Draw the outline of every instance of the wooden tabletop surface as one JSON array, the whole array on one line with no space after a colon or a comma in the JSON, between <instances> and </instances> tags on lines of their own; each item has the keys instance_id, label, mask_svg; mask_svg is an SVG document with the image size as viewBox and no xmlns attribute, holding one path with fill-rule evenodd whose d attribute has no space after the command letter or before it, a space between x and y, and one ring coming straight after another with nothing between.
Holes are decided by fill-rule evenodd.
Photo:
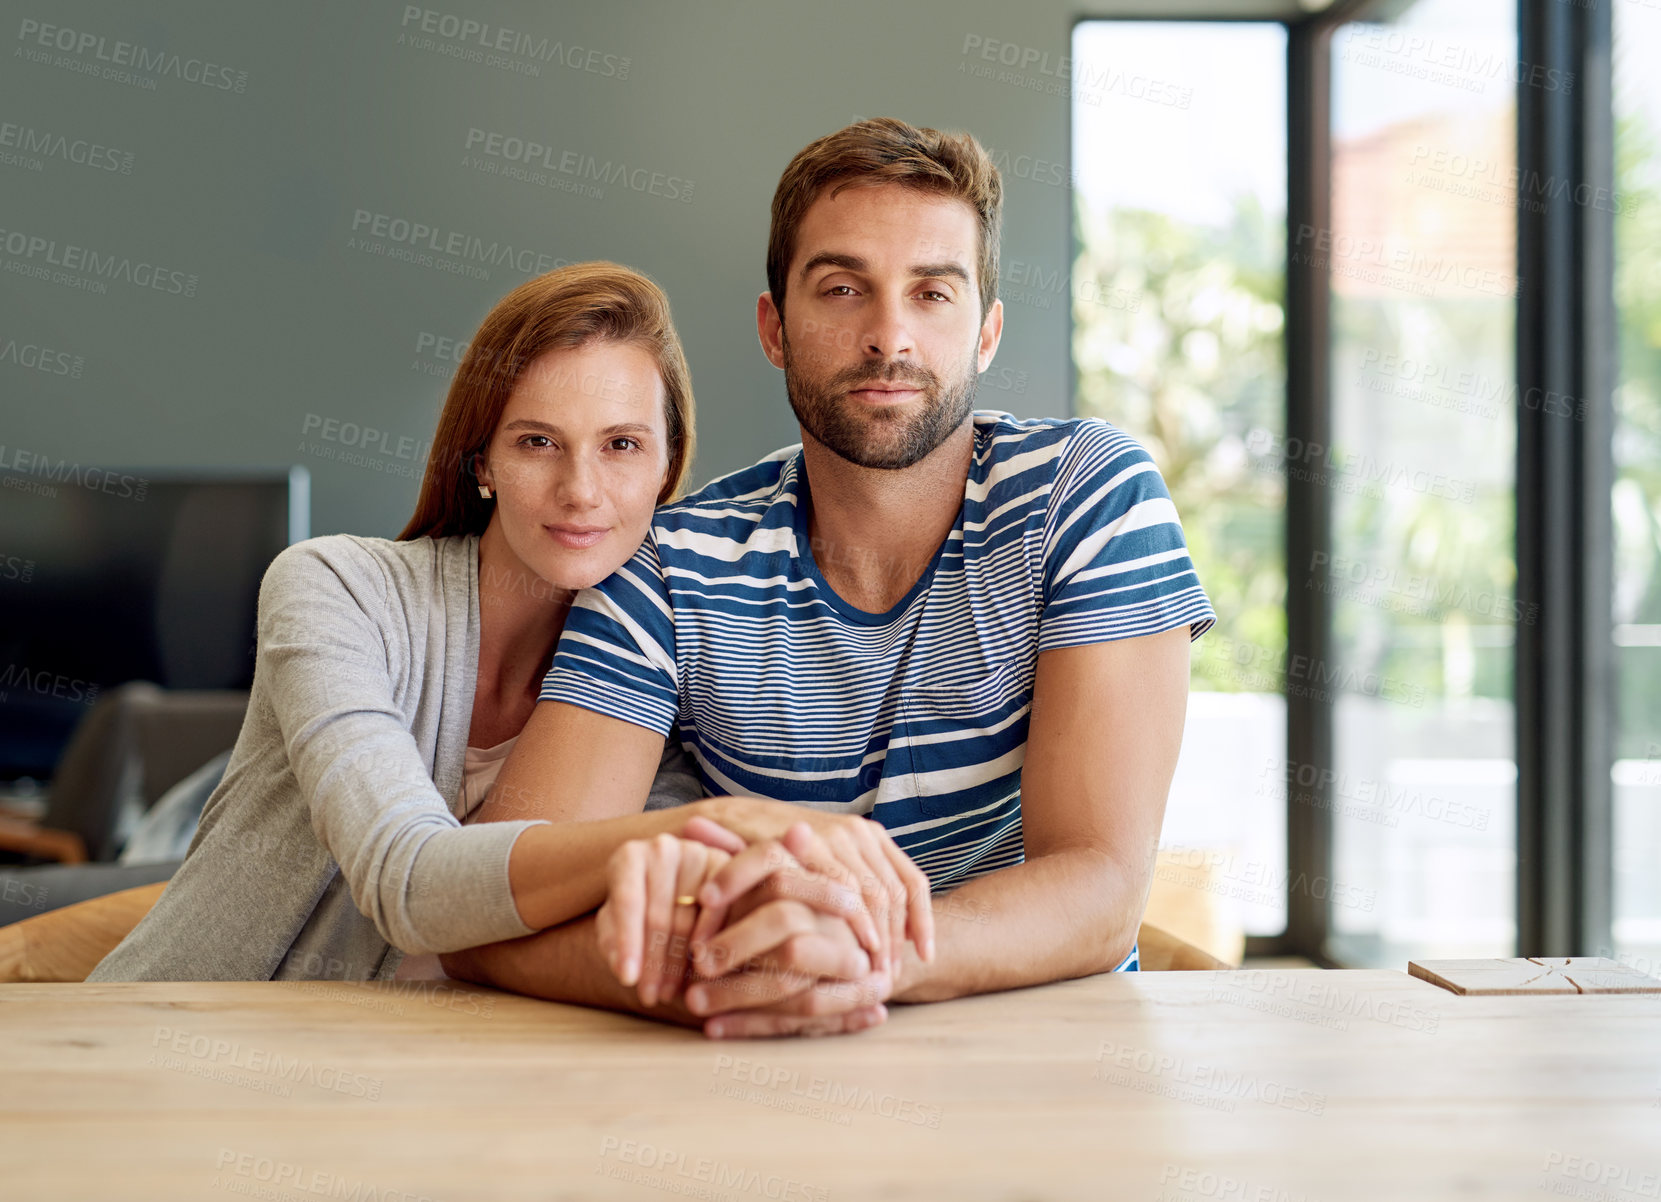
<instances>
[{"instance_id":1,"label":"wooden tabletop surface","mask_svg":"<svg viewBox=\"0 0 1661 1202\"><path fill-rule=\"evenodd\" d=\"M670 1198L835 1202L875 1199L1144 1199L1150 1202L1388 1198L1652 1199L1661 1194L1661 998L1638 995L1461 997L1397 971L1266 971L1119 974L924 1007L895 1007L887 1025L850 1038L728 1043L636 1019L457 986L234 983L0 986L0 1196L9 1199L357 1199L361 1202Z\"/></svg>"}]
</instances>

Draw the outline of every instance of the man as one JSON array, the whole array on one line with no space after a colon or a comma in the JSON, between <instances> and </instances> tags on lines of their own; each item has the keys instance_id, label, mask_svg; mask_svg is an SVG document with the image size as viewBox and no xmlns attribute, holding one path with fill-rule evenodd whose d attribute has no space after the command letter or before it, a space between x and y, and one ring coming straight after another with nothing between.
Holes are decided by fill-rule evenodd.
<instances>
[{"instance_id":1,"label":"man","mask_svg":"<svg viewBox=\"0 0 1661 1202\"><path fill-rule=\"evenodd\" d=\"M1001 183L976 141L881 119L860 122L810 144L788 167L776 191L757 331L770 362L782 369L803 442L661 510L639 555L573 607L538 707L501 779L510 796L560 783L583 803L548 813L597 819L640 809L667 735L682 741L712 793L763 797L875 820L929 876L938 952L927 962L911 951L882 985L898 1001L929 1001L1136 966L1135 941L1184 720L1189 642L1214 622L1159 472L1135 441L1101 421L1023 420L971 411L977 378L993 362L1004 318L996 293ZM546 947L482 955L465 967L476 978L566 1000L601 1000L570 932L551 932ZM687 997L695 1013L741 1013L755 1004L740 983L718 977ZM739 1024L731 1032L791 1033L791 1023Z\"/></svg>"}]
</instances>

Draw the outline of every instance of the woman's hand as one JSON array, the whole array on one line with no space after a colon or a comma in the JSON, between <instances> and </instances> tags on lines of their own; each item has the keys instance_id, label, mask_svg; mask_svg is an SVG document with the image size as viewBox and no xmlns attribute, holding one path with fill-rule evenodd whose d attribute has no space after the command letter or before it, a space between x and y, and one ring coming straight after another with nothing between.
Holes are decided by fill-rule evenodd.
<instances>
[{"instance_id":1,"label":"woman's hand","mask_svg":"<svg viewBox=\"0 0 1661 1202\"><path fill-rule=\"evenodd\" d=\"M779 872L788 859L801 867L805 902L823 887L815 882L826 878L856 890L876 924L875 944L855 921L854 928L869 952L897 979L901 960L899 948L909 935L923 961L932 960L934 952L933 913L928 879L881 825L862 816L826 814L783 803L747 798L724 798L715 800L717 821L694 817L683 831L684 838L707 842L733 854L733 858L703 890L698 899L707 911L719 912L760 881ZM709 933L703 923L698 934Z\"/></svg>"},{"instance_id":2,"label":"woman's hand","mask_svg":"<svg viewBox=\"0 0 1661 1202\"><path fill-rule=\"evenodd\" d=\"M629 840L618 847L607 863L608 897L595 916L599 947L613 973L624 986L637 986L641 1003L648 1007L673 1000L688 971L688 949L698 907L676 900L695 897L706 880L730 860L728 852L699 841L682 839L666 833L647 839Z\"/></svg>"},{"instance_id":3,"label":"woman's hand","mask_svg":"<svg viewBox=\"0 0 1661 1202\"><path fill-rule=\"evenodd\" d=\"M708 881L729 862L731 848L744 849L741 839L705 821L695 819L703 839L677 838L666 833L620 845L607 864L607 897L596 916L599 947L614 975L625 986L638 986L639 998L646 1007L674 999L686 975L688 955L702 938L716 934L727 920L728 904L700 909L697 900ZM753 883L749 908L766 901L794 900L815 911L846 921L873 956L883 947L878 926L866 909L855 881L823 852L805 847L826 865L826 873L811 871L782 846L752 856L745 880Z\"/></svg>"}]
</instances>

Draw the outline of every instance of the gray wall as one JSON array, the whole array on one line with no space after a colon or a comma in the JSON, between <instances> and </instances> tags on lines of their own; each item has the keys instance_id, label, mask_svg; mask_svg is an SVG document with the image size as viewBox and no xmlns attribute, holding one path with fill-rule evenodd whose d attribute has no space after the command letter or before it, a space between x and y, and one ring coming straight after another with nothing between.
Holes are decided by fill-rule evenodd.
<instances>
[{"instance_id":1,"label":"gray wall","mask_svg":"<svg viewBox=\"0 0 1661 1202\"><path fill-rule=\"evenodd\" d=\"M524 0L265 4L34 1L0 6L0 342L0 466L18 475L18 457L136 471L305 465L313 475L313 531L392 535L407 517L450 367L438 339L466 340L495 299L555 261L611 257L652 274L669 292L691 361L699 404L699 482L797 439L778 375L757 349L753 328L772 189L785 162L806 142L859 116L886 114L977 134L1006 168L1005 341L979 403L1029 416L1068 412L1068 104L1057 72L1077 10L1059 0L992 3L534 3ZM424 250L431 264L399 260L360 211L473 240L473 276L442 270L471 260ZM550 146L540 183L480 171L475 162L513 165L468 143L470 129ZM485 23L505 50L443 35L459 19ZM1020 48L1013 70L979 56L991 39ZM519 265L476 261L492 243L522 252ZM564 55L541 61L513 43L518 37ZM594 170L627 178L573 191ZM1100 100L1134 111L1106 82ZM1211 11L1262 7L1213 2Z\"/></svg>"}]
</instances>

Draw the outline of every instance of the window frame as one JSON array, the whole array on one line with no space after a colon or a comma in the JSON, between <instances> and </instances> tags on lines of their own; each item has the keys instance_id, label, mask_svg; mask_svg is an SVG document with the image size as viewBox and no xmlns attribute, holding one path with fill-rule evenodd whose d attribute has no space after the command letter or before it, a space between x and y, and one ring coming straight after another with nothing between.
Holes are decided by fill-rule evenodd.
<instances>
[{"instance_id":1,"label":"window frame","mask_svg":"<svg viewBox=\"0 0 1661 1202\"><path fill-rule=\"evenodd\" d=\"M1566 419L1544 405L1517 404L1516 602L1537 608L1538 622L1517 628L1513 674L1517 776L1517 956L1611 954L1613 909L1612 782L1616 710L1613 629L1613 398L1617 361L1612 212L1572 201L1578 184L1614 192L1611 6L1518 0L1518 60L1576 80L1569 90L1519 85L1517 98L1518 178L1567 179L1542 205L1519 208L1517 230L1516 386L1518 399L1555 393L1584 401L1584 420ZM1318 255L1300 264L1293 253L1299 229L1331 227L1331 41L1346 24L1398 16L1413 0L1338 0L1318 13L1149 14L1121 8L1078 16L1074 21L1281 21L1287 32L1286 442L1293 445L1331 444L1330 271ZM1333 968L1331 901L1289 888L1292 880L1330 879L1333 862L1334 703L1315 689L1287 695L1287 762L1313 765L1317 784L1287 809L1287 925L1280 935L1247 936L1246 956L1299 956ZM1329 663L1333 647L1332 601L1307 566L1332 550L1332 492L1312 477L1286 480L1287 654ZM1077 368L1069 356L1069 379L1077 396Z\"/></svg>"}]
</instances>

